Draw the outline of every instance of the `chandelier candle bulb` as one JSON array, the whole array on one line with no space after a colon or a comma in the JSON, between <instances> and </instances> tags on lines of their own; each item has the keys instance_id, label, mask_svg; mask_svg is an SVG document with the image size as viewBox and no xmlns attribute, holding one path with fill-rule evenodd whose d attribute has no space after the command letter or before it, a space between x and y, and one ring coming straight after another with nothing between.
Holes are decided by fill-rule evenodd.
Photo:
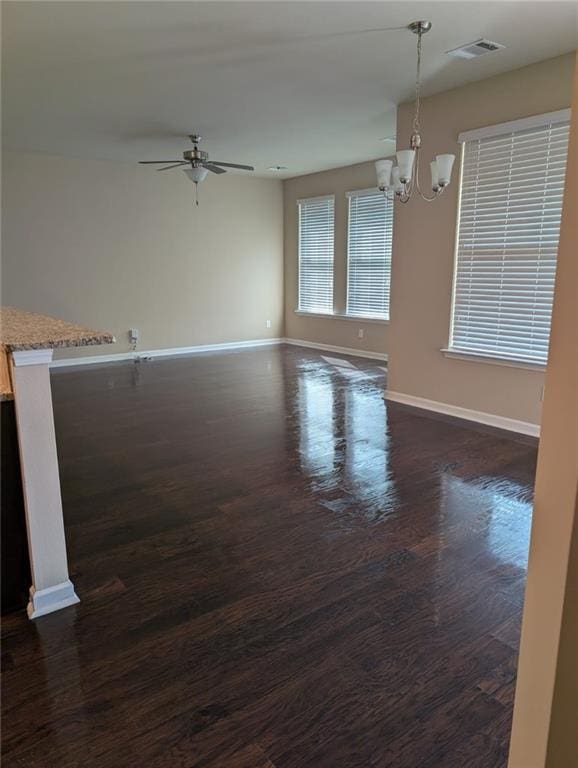
<instances>
[{"instance_id":1,"label":"chandelier candle bulb","mask_svg":"<svg viewBox=\"0 0 578 768\"><path fill-rule=\"evenodd\" d=\"M435 191L439 188L439 178L437 160L435 160L430 162L431 174L431 182L432 190Z\"/></svg>"},{"instance_id":2,"label":"chandelier candle bulb","mask_svg":"<svg viewBox=\"0 0 578 768\"><path fill-rule=\"evenodd\" d=\"M408 150L401 150L397 152L397 156L400 178L403 184L410 181L412 177L415 152L412 148Z\"/></svg>"},{"instance_id":3,"label":"chandelier candle bulb","mask_svg":"<svg viewBox=\"0 0 578 768\"><path fill-rule=\"evenodd\" d=\"M400 170L398 166L395 166L392 171L392 183L394 192L398 194L402 194L404 190L404 186L400 179Z\"/></svg>"},{"instance_id":4,"label":"chandelier candle bulb","mask_svg":"<svg viewBox=\"0 0 578 768\"><path fill-rule=\"evenodd\" d=\"M391 160L383 159L375 162L376 173L377 173L378 186L380 190L387 190L391 185L391 174L393 163Z\"/></svg>"},{"instance_id":5,"label":"chandelier candle bulb","mask_svg":"<svg viewBox=\"0 0 578 768\"><path fill-rule=\"evenodd\" d=\"M444 154L436 156L436 161L438 174L439 186L441 187L449 185L451 178L451 174L455 158L455 154Z\"/></svg>"}]
</instances>

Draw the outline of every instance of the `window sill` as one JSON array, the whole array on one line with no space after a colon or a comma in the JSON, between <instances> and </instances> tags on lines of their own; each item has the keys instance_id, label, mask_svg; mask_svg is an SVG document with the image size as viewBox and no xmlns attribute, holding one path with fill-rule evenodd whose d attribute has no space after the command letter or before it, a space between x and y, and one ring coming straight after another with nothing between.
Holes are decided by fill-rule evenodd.
<instances>
[{"instance_id":1,"label":"window sill","mask_svg":"<svg viewBox=\"0 0 578 768\"><path fill-rule=\"evenodd\" d=\"M350 322L376 324L385 325L389 325L389 320L378 318L372 318L349 315L342 313L321 313L298 310L294 310L294 313L299 316L329 319L345 320Z\"/></svg>"},{"instance_id":2,"label":"window sill","mask_svg":"<svg viewBox=\"0 0 578 768\"><path fill-rule=\"evenodd\" d=\"M542 363L528 361L520 359L495 357L478 353L448 348L444 348L440 350L445 357L474 362L517 368L542 372L546 370L546 365Z\"/></svg>"}]
</instances>

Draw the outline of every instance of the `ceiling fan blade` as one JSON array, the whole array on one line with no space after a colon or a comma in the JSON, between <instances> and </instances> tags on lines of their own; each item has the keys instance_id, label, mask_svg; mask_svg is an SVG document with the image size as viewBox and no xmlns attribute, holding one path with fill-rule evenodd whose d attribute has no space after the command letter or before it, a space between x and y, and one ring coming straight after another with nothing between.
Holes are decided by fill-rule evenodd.
<instances>
[{"instance_id":1,"label":"ceiling fan blade","mask_svg":"<svg viewBox=\"0 0 578 768\"><path fill-rule=\"evenodd\" d=\"M182 161L175 164L167 166L163 168L155 169L158 171L163 171L174 168L184 166L182 165L187 165L190 163L183 161Z\"/></svg>"},{"instance_id":2,"label":"ceiling fan blade","mask_svg":"<svg viewBox=\"0 0 578 768\"><path fill-rule=\"evenodd\" d=\"M139 161L139 164L158 164L175 163L184 162L184 161L173 159L174 160L156 161Z\"/></svg>"},{"instance_id":3,"label":"ceiling fan blade","mask_svg":"<svg viewBox=\"0 0 578 768\"><path fill-rule=\"evenodd\" d=\"M217 166L209 162L205 162L201 164L203 167L212 172L217 174L221 174L226 173L225 169Z\"/></svg>"},{"instance_id":4,"label":"ceiling fan blade","mask_svg":"<svg viewBox=\"0 0 578 768\"><path fill-rule=\"evenodd\" d=\"M224 162L216 161L211 160L211 163L215 164L220 166L233 168L253 171L254 167L249 165L237 164Z\"/></svg>"}]
</instances>

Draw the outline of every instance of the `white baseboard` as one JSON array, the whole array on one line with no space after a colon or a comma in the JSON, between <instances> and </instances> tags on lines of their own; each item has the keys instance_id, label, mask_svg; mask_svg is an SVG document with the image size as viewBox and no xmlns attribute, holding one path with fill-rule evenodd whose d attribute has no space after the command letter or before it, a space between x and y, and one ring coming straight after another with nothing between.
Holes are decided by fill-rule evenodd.
<instances>
[{"instance_id":1,"label":"white baseboard","mask_svg":"<svg viewBox=\"0 0 578 768\"><path fill-rule=\"evenodd\" d=\"M30 587L30 597L27 609L28 616L31 620L81 602L75 592L72 582L68 580L45 589L37 591L34 587Z\"/></svg>"},{"instance_id":2,"label":"white baseboard","mask_svg":"<svg viewBox=\"0 0 578 768\"><path fill-rule=\"evenodd\" d=\"M122 353L117 353L106 355L87 356L67 358L53 360L50 364L50 369L55 368L103 363L117 362L132 359L135 355L131 352L126 352Z\"/></svg>"},{"instance_id":3,"label":"white baseboard","mask_svg":"<svg viewBox=\"0 0 578 768\"><path fill-rule=\"evenodd\" d=\"M289 338L283 339L286 344L298 346L341 354L378 360L387 361L387 354L367 351L363 350L332 345Z\"/></svg>"},{"instance_id":4,"label":"white baseboard","mask_svg":"<svg viewBox=\"0 0 578 768\"><path fill-rule=\"evenodd\" d=\"M197 354L214 351L222 351L276 345L283 343L285 339L279 338L265 339L202 345L187 347L169 348L153 350L141 350L136 353L130 352L123 352L106 355L100 355L68 358L52 361L49 367L64 367L133 360L135 356L155 358L173 356Z\"/></svg>"},{"instance_id":5,"label":"white baseboard","mask_svg":"<svg viewBox=\"0 0 578 768\"><path fill-rule=\"evenodd\" d=\"M402 393L386 390L385 399L394 402L463 419L506 430L535 437L540 437L540 425L469 409Z\"/></svg>"},{"instance_id":6,"label":"white baseboard","mask_svg":"<svg viewBox=\"0 0 578 768\"><path fill-rule=\"evenodd\" d=\"M277 345L285 343L314 349L384 361L387 361L387 355L383 353L377 353L355 349L295 339L275 338L202 345L152 350L141 350L137 354L142 357L150 357L154 358L205 353L215 351L223 351ZM65 367L98 364L131 360L135 358L135 354L131 351L110 354L67 358L54 360L50 364L51 368Z\"/></svg>"}]
</instances>

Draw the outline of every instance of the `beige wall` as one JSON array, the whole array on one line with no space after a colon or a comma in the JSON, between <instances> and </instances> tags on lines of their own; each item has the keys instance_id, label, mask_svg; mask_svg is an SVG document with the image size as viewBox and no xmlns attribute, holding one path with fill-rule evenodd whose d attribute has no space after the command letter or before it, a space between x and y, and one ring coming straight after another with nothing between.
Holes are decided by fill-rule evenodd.
<instances>
[{"instance_id":1,"label":"beige wall","mask_svg":"<svg viewBox=\"0 0 578 768\"><path fill-rule=\"evenodd\" d=\"M458 195L458 171L456 167L452 184L441 199L431 204L415 199L405 206L398 206L394 226L392 278L391 317L387 340L390 376L389 390L536 424L540 419L543 374L537 371L445 358L439 350L447 345L450 317ZM423 101L422 115L424 160L443 152L460 153L456 137L462 131L568 107L571 101L574 54L569 54L436 95ZM406 147L410 133L413 104L404 104L398 111L398 148Z\"/></svg>"},{"instance_id":2,"label":"beige wall","mask_svg":"<svg viewBox=\"0 0 578 768\"><path fill-rule=\"evenodd\" d=\"M334 275L334 308L337 313L345 313L347 274L347 200L345 195L347 191L375 187L376 181L374 162L360 164L294 178L284 182L285 270L285 329L287 337L302 340L385 354L387 350L387 325L340 318L312 317L297 316L295 312L298 302L298 199L328 194L335 194L335 252ZM358 335L359 328L363 330L364 338L360 339Z\"/></svg>"},{"instance_id":3,"label":"beige wall","mask_svg":"<svg viewBox=\"0 0 578 768\"><path fill-rule=\"evenodd\" d=\"M509 766L513 768L575 768L578 756L578 355L578 79L577 75L560 244L551 337L549 366L547 371L543 420L537 471L531 544Z\"/></svg>"},{"instance_id":4,"label":"beige wall","mask_svg":"<svg viewBox=\"0 0 578 768\"><path fill-rule=\"evenodd\" d=\"M119 352L128 350L127 330L136 326L141 332L140 348L146 350L283 336L283 215L281 182L231 174L208 178L200 188L200 207L194 207L194 187L179 170L158 173L147 167L33 154L5 153L3 158L2 303L111 331L118 337L115 347L91 348L89 354Z\"/></svg>"}]
</instances>

